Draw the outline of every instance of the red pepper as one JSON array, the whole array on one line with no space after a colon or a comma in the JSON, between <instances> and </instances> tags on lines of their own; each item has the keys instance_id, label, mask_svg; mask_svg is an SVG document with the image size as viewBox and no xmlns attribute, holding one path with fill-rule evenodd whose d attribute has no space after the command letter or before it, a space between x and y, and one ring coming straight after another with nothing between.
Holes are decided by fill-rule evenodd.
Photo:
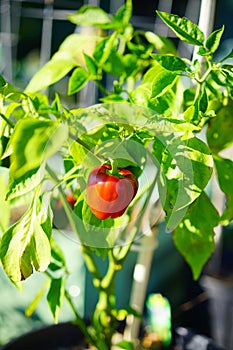
<instances>
[{"instance_id":1,"label":"red pepper","mask_svg":"<svg viewBox=\"0 0 233 350\"><path fill-rule=\"evenodd\" d=\"M137 179L134 174L130 171L126 169L118 168L118 175L113 175L110 173L111 169L111 165L104 164L94 168L90 173L88 178L87 187L87 202L93 214L98 218L102 220L109 218L116 218L124 214L124 213L136 194L138 189L138 183Z\"/></svg>"},{"instance_id":2,"label":"red pepper","mask_svg":"<svg viewBox=\"0 0 233 350\"><path fill-rule=\"evenodd\" d=\"M76 199L71 195L66 195L66 199L70 204L72 209L74 209L74 206L76 202Z\"/></svg>"}]
</instances>

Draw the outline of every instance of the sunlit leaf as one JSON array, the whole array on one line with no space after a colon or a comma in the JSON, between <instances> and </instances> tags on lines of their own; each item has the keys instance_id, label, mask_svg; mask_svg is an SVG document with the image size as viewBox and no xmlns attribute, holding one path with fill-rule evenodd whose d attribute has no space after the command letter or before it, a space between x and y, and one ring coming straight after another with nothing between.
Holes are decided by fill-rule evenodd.
<instances>
[{"instance_id":1,"label":"sunlit leaf","mask_svg":"<svg viewBox=\"0 0 233 350\"><path fill-rule=\"evenodd\" d=\"M0 248L0 252L3 268L10 279L15 282L25 279L33 273L33 267L38 271L45 271L49 264L50 260L50 248L49 237L51 233L51 229L52 225L50 208L46 200L39 199L36 206L32 205L21 218L21 219L10 227L3 235Z\"/></svg>"},{"instance_id":2,"label":"sunlit leaf","mask_svg":"<svg viewBox=\"0 0 233 350\"><path fill-rule=\"evenodd\" d=\"M152 43L157 51L162 54L168 54L168 53L176 55L177 54L177 50L173 42L169 39L165 37L160 36L153 32L147 31L146 33L145 31L145 36L148 41L148 42Z\"/></svg>"},{"instance_id":3,"label":"sunlit leaf","mask_svg":"<svg viewBox=\"0 0 233 350\"><path fill-rule=\"evenodd\" d=\"M0 223L0 236L7 228L9 224L10 220L10 204L7 200L6 202L7 181L7 171L2 168L0 168L0 189L1 187L0 196L0 206L1 210Z\"/></svg>"},{"instance_id":4,"label":"sunlit leaf","mask_svg":"<svg viewBox=\"0 0 233 350\"><path fill-rule=\"evenodd\" d=\"M187 43L200 46L201 45L203 45L204 39L204 35L197 25L192 22L187 18L186 17L182 17L182 18L177 15L171 14L165 12L157 11L157 13L160 17L175 33L180 39L187 42Z\"/></svg>"},{"instance_id":5,"label":"sunlit leaf","mask_svg":"<svg viewBox=\"0 0 233 350\"><path fill-rule=\"evenodd\" d=\"M171 72L163 70L164 71L159 71L154 77L152 85L152 91L151 98L156 98L161 95L165 93L168 89L172 87L176 80L177 76L174 72Z\"/></svg>"},{"instance_id":6,"label":"sunlit leaf","mask_svg":"<svg viewBox=\"0 0 233 350\"><path fill-rule=\"evenodd\" d=\"M82 89L83 86L87 83L89 79L89 75L85 70L85 69L81 67L77 67L73 72L69 80L68 90L68 94L71 95L77 92Z\"/></svg>"},{"instance_id":7,"label":"sunlit leaf","mask_svg":"<svg viewBox=\"0 0 233 350\"><path fill-rule=\"evenodd\" d=\"M10 176L15 179L18 179L24 176L28 172L38 168L45 161L51 156L58 151L63 143L67 139L68 131L67 126L50 120L44 120L25 118L18 122L11 139L11 144L12 150L10 170Z\"/></svg>"},{"instance_id":8,"label":"sunlit leaf","mask_svg":"<svg viewBox=\"0 0 233 350\"><path fill-rule=\"evenodd\" d=\"M209 51L209 52L213 53L218 49L224 30L224 26L221 26L223 27L211 33L209 37L207 38L206 43L206 47Z\"/></svg>"},{"instance_id":9,"label":"sunlit leaf","mask_svg":"<svg viewBox=\"0 0 233 350\"><path fill-rule=\"evenodd\" d=\"M161 166L160 191L160 196L166 215L166 221L168 229L172 229L176 227L183 218L189 206L203 191L210 179L212 173L213 161L210 151L205 143L199 139L194 137L182 140L182 138L178 136L173 138L171 134L166 137L161 135L153 145L153 152Z\"/></svg>"},{"instance_id":10,"label":"sunlit leaf","mask_svg":"<svg viewBox=\"0 0 233 350\"><path fill-rule=\"evenodd\" d=\"M152 57L164 68L170 71L176 72L181 72L185 71L190 70L184 60L176 56L170 54L164 55L156 54L152 54Z\"/></svg>"},{"instance_id":11,"label":"sunlit leaf","mask_svg":"<svg viewBox=\"0 0 233 350\"><path fill-rule=\"evenodd\" d=\"M33 189L37 187L41 181L42 174L42 170L36 168L26 173L22 176L21 177L16 179L12 178L9 179L9 189L6 198L9 200L17 197L22 196L33 190Z\"/></svg>"},{"instance_id":12,"label":"sunlit leaf","mask_svg":"<svg viewBox=\"0 0 233 350\"><path fill-rule=\"evenodd\" d=\"M68 19L73 23L77 25L92 26L100 26L104 24L109 23L111 22L111 18L109 14L108 14L101 8L97 6L93 6L83 5L77 12L73 14L68 15Z\"/></svg>"}]
</instances>

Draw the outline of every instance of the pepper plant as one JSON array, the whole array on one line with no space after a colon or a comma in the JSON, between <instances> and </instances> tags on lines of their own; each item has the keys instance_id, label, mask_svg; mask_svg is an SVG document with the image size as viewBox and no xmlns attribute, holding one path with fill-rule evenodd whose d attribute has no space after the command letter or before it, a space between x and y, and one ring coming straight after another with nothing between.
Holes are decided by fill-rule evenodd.
<instances>
[{"instance_id":1,"label":"pepper plant","mask_svg":"<svg viewBox=\"0 0 233 350\"><path fill-rule=\"evenodd\" d=\"M94 27L94 35L72 34L67 37L53 56L32 78L25 90L21 91L1 77L0 83L1 183L1 216L0 220L1 238L0 252L2 267L13 283L20 283L36 271L44 272L50 281L47 299L56 323L63 298L67 299L74 313L76 322L80 327L89 343L102 350L110 349L119 321L135 311L130 308L123 310L117 310L113 284L117 273L121 270L133 244L144 234L141 224L156 185L167 228L171 231L175 245L191 267L194 279L198 279L203 268L215 250L215 228L219 225L226 225L233 219L233 192L231 178L233 171L233 160L222 153L233 144L232 123L233 51L219 61L215 61L215 53L219 47L225 27L215 30L206 38L198 26L186 18L158 11L158 15L179 39L194 47L197 53L194 60L180 57L173 42L152 32L135 29L130 22L132 14L132 1L127 0L114 16L95 6L83 6L76 13L69 16L69 20L77 25ZM93 284L100 295L88 328L77 312L65 284L68 271L62 250L56 241L55 229L62 229L54 216L54 198L62 203L70 226L76 237L77 249L81 249L87 268L92 276ZM125 173L130 174L139 185L118 215L95 216L89 205L86 194L88 177L95 167L104 167L107 177L115 176L120 181ZM79 94L91 81L98 90L98 100L95 106L69 107L63 103L58 93L49 99L43 90L65 77L69 77L67 95ZM225 199L222 211L216 208L212 198L212 184L213 174ZM10 210L23 204L24 208L22 216L14 222L10 221ZM96 263L96 255L108 261L107 271L102 275ZM132 349L132 343L123 341L117 346ZM94 212L102 212L97 200ZM107 195L103 200L112 202ZM112 82L109 86L105 84L106 80Z\"/></svg>"}]
</instances>

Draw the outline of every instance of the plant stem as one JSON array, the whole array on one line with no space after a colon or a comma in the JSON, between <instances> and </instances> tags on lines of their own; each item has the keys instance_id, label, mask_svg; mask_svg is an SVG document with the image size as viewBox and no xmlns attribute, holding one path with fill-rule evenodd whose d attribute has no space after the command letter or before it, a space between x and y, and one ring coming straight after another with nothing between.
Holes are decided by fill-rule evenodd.
<instances>
[{"instance_id":1,"label":"plant stem","mask_svg":"<svg viewBox=\"0 0 233 350\"><path fill-rule=\"evenodd\" d=\"M74 304L73 303L72 299L67 291L65 289L65 297L72 310L74 314L76 319L75 320L75 324L77 324L80 329L81 330L83 334L90 343L94 345L95 344L95 340L93 336L89 332L87 327L86 324L78 313Z\"/></svg>"},{"instance_id":2,"label":"plant stem","mask_svg":"<svg viewBox=\"0 0 233 350\"><path fill-rule=\"evenodd\" d=\"M94 81L98 88L102 93L105 97L106 96L109 94L108 92L100 82L99 80L94 80Z\"/></svg>"},{"instance_id":3,"label":"plant stem","mask_svg":"<svg viewBox=\"0 0 233 350\"><path fill-rule=\"evenodd\" d=\"M96 288L99 289L101 284L102 276L98 268L91 251L89 247L88 246L82 245L81 248L82 253L88 270L91 274L93 278L93 283Z\"/></svg>"},{"instance_id":4,"label":"plant stem","mask_svg":"<svg viewBox=\"0 0 233 350\"><path fill-rule=\"evenodd\" d=\"M0 117L12 128L14 128L14 124L8 119L6 118L4 114L0 113Z\"/></svg>"}]
</instances>

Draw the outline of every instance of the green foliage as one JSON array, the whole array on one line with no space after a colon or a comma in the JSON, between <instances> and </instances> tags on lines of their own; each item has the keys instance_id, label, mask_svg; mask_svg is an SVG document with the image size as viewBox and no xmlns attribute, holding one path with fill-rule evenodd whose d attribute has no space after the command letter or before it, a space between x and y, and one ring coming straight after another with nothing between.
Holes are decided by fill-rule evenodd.
<instances>
[{"instance_id":1,"label":"green foliage","mask_svg":"<svg viewBox=\"0 0 233 350\"><path fill-rule=\"evenodd\" d=\"M51 234L51 213L47 203L45 203L45 199L40 197L35 199L28 210L25 213L18 222L14 223L8 230L4 232L1 242L0 251L2 263L5 271L12 281L17 282L25 279L33 273L33 267L38 271L45 271L49 265L50 259L50 245L49 241Z\"/></svg>"},{"instance_id":2,"label":"green foliage","mask_svg":"<svg viewBox=\"0 0 233 350\"><path fill-rule=\"evenodd\" d=\"M201 272L204 264L206 263L210 255L214 250L214 232L213 228L218 224L219 218L217 211L205 193L203 192L189 208L189 209L182 221L175 229L173 238L176 246L191 266L194 278L197 279Z\"/></svg>"},{"instance_id":3,"label":"green foliage","mask_svg":"<svg viewBox=\"0 0 233 350\"><path fill-rule=\"evenodd\" d=\"M180 57L173 42L154 33L135 29L131 24L132 2L128 0L115 14L110 14L95 6L83 6L76 13L69 16L70 21L78 25L94 27L94 35L72 34L67 37L53 56L32 78L24 92L18 90L0 77L0 126L1 184L0 205L1 211L0 228L1 236L0 255L4 271L13 282L18 282L30 276L34 270L45 272L49 278L48 304L56 322L65 297L73 310L77 322L88 340L100 350L109 349L118 320L135 311L117 310L115 301L114 284L116 274L121 269L134 241L141 235L141 222L156 184L168 229L172 230L175 245L192 268L193 276L196 280L215 249L214 230L216 226L230 223L233 218L233 196L231 178L233 167L231 159L222 157L221 151L228 151L233 142L232 130L233 84L233 50L217 63L213 57L219 47L225 26L214 31L206 38L198 26L186 18L158 11L158 15L181 40L198 47L197 58L193 61ZM119 167L130 169L139 179L139 191L123 216L116 219L100 220L93 215L86 201L86 185L88 174L93 167L116 159ZM65 217L75 234L94 285L99 293L99 298L93 317L92 327L88 328L77 313L71 299L65 289L65 281L68 273L64 255L56 242L55 228L57 223L52 214L56 210ZM68 109L57 94L51 102L42 91L65 77L69 78L67 95L78 94L91 80L99 89L99 103L85 108ZM212 174L216 174L219 186L225 197L225 207L222 213L218 213L211 199ZM21 204L25 205L23 215L9 226L10 208ZM101 273L96 263L96 255L108 261L107 273ZM28 314L32 314L42 295L47 289L47 285L29 305ZM114 82L108 91L104 85L106 74ZM118 346L125 349L133 349L131 342L122 341ZM71 205L66 194L72 195L75 204Z\"/></svg>"}]
</instances>

